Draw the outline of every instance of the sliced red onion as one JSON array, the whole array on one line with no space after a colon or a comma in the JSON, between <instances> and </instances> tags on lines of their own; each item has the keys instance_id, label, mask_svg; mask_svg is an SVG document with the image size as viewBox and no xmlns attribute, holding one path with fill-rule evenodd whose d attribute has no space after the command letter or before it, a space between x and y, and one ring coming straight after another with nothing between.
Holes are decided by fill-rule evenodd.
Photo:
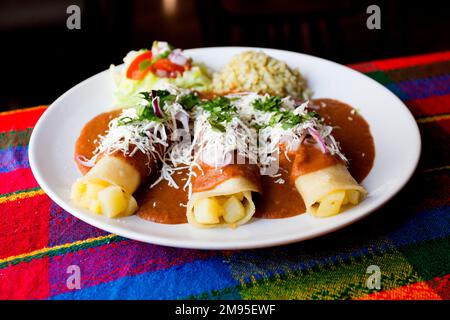
<instances>
[{"instance_id":1,"label":"sliced red onion","mask_svg":"<svg viewBox=\"0 0 450 320\"><path fill-rule=\"evenodd\" d=\"M317 144L315 139L309 136L310 137L306 137L303 141L303 144L307 145L311 145L312 146Z\"/></svg>"},{"instance_id":2,"label":"sliced red onion","mask_svg":"<svg viewBox=\"0 0 450 320\"><path fill-rule=\"evenodd\" d=\"M295 106L298 106L304 103L305 101L304 99L296 98L292 98L294 102Z\"/></svg>"},{"instance_id":3,"label":"sliced red onion","mask_svg":"<svg viewBox=\"0 0 450 320\"><path fill-rule=\"evenodd\" d=\"M95 164L94 158L90 159L87 159L85 156L81 155L77 155L75 158L76 161L80 164L86 167L93 168Z\"/></svg>"},{"instance_id":4,"label":"sliced red onion","mask_svg":"<svg viewBox=\"0 0 450 320\"><path fill-rule=\"evenodd\" d=\"M157 69L156 71L156 75L159 77L168 77L169 75L169 73L167 71L163 70L161 70Z\"/></svg>"},{"instance_id":5,"label":"sliced red onion","mask_svg":"<svg viewBox=\"0 0 450 320\"><path fill-rule=\"evenodd\" d=\"M308 128L308 131L311 136L315 139L318 144L320 148L323 153L327 153L328 151L327 147L325 142L316 129L312 128Z\"/></svg>"},{"instance_id":6,"label":"sliced red onion","mask_svg":"<svg viewBox=\"0 0 450 320\"><path fill-rule=\"evenodd\" d=\"M161 108L160 107L159 102L159 98L157 95L155 90L152 90L151 94L152 96L152 105L154 112L157 117L162 118L164 117L164 114Z\"/></svg>"},{"instance_id":7,"label":"sliced red onion","mask_svg":"<svg viewBox=\"0 0 450 320\"><path fill-rule=\"evenodd\" d=\"M313 103L308 103L307 108L311 110L317 110L321 108L317 105Z\"/></svg>"},{"instance_id":8,"label":"sliced red onion","mask_svg":"<svg viewBox=\"0 0 450 320\"><path fill-rule=\"evenodd\" d=\"M187 61L188 63L188 58L183 55L181 49L175 49L169 54L168 59L173 63L182 66L186 65Z\"/></svg>"}]
</instances>

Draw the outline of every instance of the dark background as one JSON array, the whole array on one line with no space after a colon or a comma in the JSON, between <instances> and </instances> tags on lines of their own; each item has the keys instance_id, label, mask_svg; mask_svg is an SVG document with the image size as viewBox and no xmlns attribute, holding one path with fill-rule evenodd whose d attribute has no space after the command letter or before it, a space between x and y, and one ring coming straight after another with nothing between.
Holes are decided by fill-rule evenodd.
<instances>
[{"instance_id":1,"label":"dark background","mask_svg":"<svg viewBox=\"0 0 450 320\"><path fill-rule=\"evenodd\" d=\"M0 97L0 110L4 110L50 103L76 83L109 67L110 63L119 64L128 50L149 47L154 39L166 40L181 48L227 45L257 46L278 48L308 53L343 63L352 63L369 60L437 51L450 49L450 16L444 1L428 0L417 3L397 0L384 1L280 0L131 0L127 1L101 0L28 0L10 1L0 0L0 30L2 71ZM381 6L382 30L369 30L366 26L367 15L366 10L371 3ZM66 26L67 7L73 3L81 7L81 30L68 30Z\"/></svg>"}]
</instances>

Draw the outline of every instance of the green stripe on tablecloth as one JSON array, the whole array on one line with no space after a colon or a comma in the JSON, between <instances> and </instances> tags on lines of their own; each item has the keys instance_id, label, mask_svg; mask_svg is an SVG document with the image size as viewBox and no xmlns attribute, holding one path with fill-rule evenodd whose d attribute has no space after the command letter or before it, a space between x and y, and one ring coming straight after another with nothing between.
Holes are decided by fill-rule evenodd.
<instances>
[{"instance_id":1,"label":"green stripe on tablecloth","mask_svg":"<svg viewBox=\"0 0 450 320\"><path fill-rule=\"evenodd\" d=\"M240 300L244 298L240 295L241 286L234 286L236 287L231 287L220 290L214 290L198 295L191 295L187 297L186 298L186 299L197 300Z\"/></svg>"},{"instance_id":2,"label":"green stripe on tablecloth","mask_svg":"<svg viewBox=\"0 0 450 320\"><path fill-rule=\"evenodd\" d=\"M32 132L32 128L29 128L21 131L17 131L1 132L0 135L0 149L4 149L12 147L23 146L27 145L29 141Z\"/></svg>"},{"instance_id":3,"label":"green stripe on tablecloth","mask_svg":"<svg viewBox=\"0 0 450 320\"><path fill-rule=\"evenodd\" d=\"M405 246L400 248L399 250L407 260L414 268L414 269L423 279L427 280L446 275L450 273L450 238L446 238L442 239L437 239L430 241Z\"/></svg>"},{"instance_id":4,"label":"green stripe on tablecloth","mask_svg":"<svg viewBox=\"0 0 450 320\"><path fill-rule=\"evenodd\" d=\"M368 72L364 74L366 75L383 85L386 85L393 82L386 73L385 73L381 71L375 71L371 72Z\"/></svg>"},{"instance_id":5,"label":"green stripe on tablecloth","mask_svg":"<svg viewBox=\"0 0 450 320\"><path fill-rule=\"evenodd\" d=\"M51 257L61 255L69 252L73 252L85 249L102 245L106 245L115 242L119 242L125 240L125 239L119 236L112 234L109 235L91 239L87 239L81 240L77 242L64 244L59 246L48 248L41 249L31 253L21 255L12 259L8 258L1 262L0 263L0 269L6 268L12 265L16 265L23 262L29 262L35 259L46 257Z\"/></svg>"},{"instance_id":6,"label":"green stripe on tablecloth","mask_svg":"<svg viewBox=\"0 0 450 320\"><path fill-rule=\"evenodd\" d=\"M0 194L0 199L3 198L10 197L8 196L16 195L24 193L36 191L41 190L41 188L40 187L36 187L34 188L19 190L13 192L2 194Z\"/></svg>"},{"instance_id":7,"label":"green stripe on tablecloth","mask_svg":"<svg viewBox=\"0 0 450 320\"><path fill-rule=\"evenodd\" d=\"M366 257L348 264L344 264L330 268L316 271L308 274L294 273L259 283L255 283L241 291L241 295L245 298L250 299L266 298L273 299L343 299L356 298L376 291L367 288L366 283L369 274L365 273L370 265L376 265L380 267L382 275L382 290L386 290L407 284L416 282L421 280L419 276L402 256L399 252L395 251L381 256Z\"/></svg>"},{"instance_id":8,"label":"green stripe on tablecloth","mask_svg":"<svg viewBox=\"0 0 450 320\"><path fill-rule=\"evenodd\" d=\"M315 270L288 272L273 277L247 283L241 286L240 291L240 295L245 299L346 299L355 298L372 293L377 291L366 288L366 282L369 275L365 272L370 265L376 265L380 267L382 278L382 290L387 290L408 284L417 282L422 280L419 275L398 250L393 249L381 255L370 255L351 260L346 263L342 262Z\"/></svg>"}]
</instances>

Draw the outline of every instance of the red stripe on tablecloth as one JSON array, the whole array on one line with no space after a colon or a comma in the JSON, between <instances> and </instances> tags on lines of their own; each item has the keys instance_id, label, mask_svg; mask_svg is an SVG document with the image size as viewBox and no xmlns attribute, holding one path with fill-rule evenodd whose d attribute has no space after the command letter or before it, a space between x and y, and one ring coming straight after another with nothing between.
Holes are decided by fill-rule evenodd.
<instances>
[{"instance_id":1,"label":"red stripe on tablecloth","mask_svg":"<svg viewBox=\"0 0 450 320\"><path fill-rule=\"evenodd\" d=\"M40 106L36 106L27 108L22 108L13 110L5 111L0 112L0 116L11 114L15 114L22 113L30 111L34 109L42 108L46 108L49 106L45 105L38 105Z\"/></svg>"},{"instance_id":2,"label":"red stripe on tablecloth","mask_svg":"<svg viewBox=\"0 0 450 320\"><path fill-rule=\"evenodd\" d=\"M434 291L432 287L429 284L430 281L424 281L404 286L389 290L378 292L361 297L359 300L442 300L442 297Z\"/></svg>"},{"instance_id":3,"label":"red stripe on tablecloth","mask_svg":"<svg viewBox=\"0 0 450 320\"><path fill-rule=\"evenodd\" d=\"M442 299L446 300L450 300L450 274L441 277L437 277L429 281L428 280L428 284Z\"/></svg>"},{"instance_id":4,"label":"red stripe on tablecloth","mask_svg":"<svg viewBox=\"0 0 450 320\"><path fill-rule=\"evenodd\" d=\"M23 130L34 126L40 117L47 108L48 107L43 106L24 110L17 110L17 112L9 112L0 114L0 132L6 132L12 130Z\"/></svg>"},{"instance_id":5,"label":"red stripe on tablecloth","mask_svg":"<svg viewBox=\"0 0 450 320\"><path fill-rule=\"evenodd\" d=\"M378 70L382 71L395 69L399 69L408 67L428 64L440 61L450 60L450 50L445 52L441 52L429 54L411 56L409 57L404 57L394 58L376 61L370 62L351 64L348 66L361 72L369 72Z\"/></svg>"},{"instance_id":6,"label":"red stripe on tablecloth","mask_svg":"<svg viewBox=\"0 0 450 320\"><path fill-rule=\"evenodd\" d=\"M49 231L50 207L51 201L47 195L37 195L32 197L0 203L0 259L29 252L43 248L48 245Z\"/></svg>"},{"instance_id":7,"label":"red stripe on tablecloth","mask_svg":"<svg viewBox=\"0 0 450 320\"><path fill-rule=\"evenodd\" d=\"M0 299L45 299L49 297L50 287L48 268L49 264L49 258L45 256L45 258L15 265L9 267L0 271Z\"/></svg>"},{"instance_id":8,"label":"red stripe on tablecloth","mask_svg":"<svg viewBox=\"0 0 450 320\"><path fill-rule=\"evenodd\" d=\"M377 70L377 68L373 62L364 62L360 63L346 65L349 67L360 72L365 73L375 71Z\"/></svg>"},{"instance_id":9,"label":"red stripe on tablecloth","mask_svg":"<svg viewBox=\"0 0 450 320\"><path fill-rule=\"evenodd\" d=\"M414 115L417 116L436 115L444 113L448 113L450 110L450 95L444 95L442 96L433 96L421 99L415 99L406 101L405 103Z\"/></svg>"},{"instance_id":10,"label":"red stripe on tablecloth","mask_svg":"<svg viewBox=\"0 0 450 320\"><path fill-rule=\"evenodd\" d=\"M38 187L38 184L33 175L30 169L26 168L21 168L23 169L18 169L10 172L0 173L0 181L3 181L0 185L0 194L6 194L14 192Z\"/></svg>"}]
</instances>

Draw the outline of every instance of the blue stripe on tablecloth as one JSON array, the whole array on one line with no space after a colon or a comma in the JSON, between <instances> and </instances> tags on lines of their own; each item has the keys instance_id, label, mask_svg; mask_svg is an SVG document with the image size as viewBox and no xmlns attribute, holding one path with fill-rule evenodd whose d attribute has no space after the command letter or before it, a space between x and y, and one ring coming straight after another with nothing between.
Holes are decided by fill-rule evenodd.
<instances>
[{"instance_id":1,"label":"blue stripe on tablecloth","mask_svg":"<svg viewBox=\"0 0 450 320\"><path fill-rule=\"evenodd\" d=\"M443 75L427 78L403 81L396 83L386 83L385 86L395 94L402 100L421 99L430 97L434 96L438 96L445 95L450 93L450 75Z\"/></svg>"},{"instance_id":2,"label":"blue stripe on tablecloth","mask_svg":"<svg viewBox=\"0 0 450 320\"><path fill-rule=\"evenodd\" d=\"M95 299L176 299L186 297L190 295L196 295L213 290L220 290L229 287L236 286L239 282L233 278L227 265L221 258L213 258L205 260L189 263L179 266L175 266L168 269L160 270L130 277L126 277L113 281L84 289L77 290L52 297L53 300L64 299L80 299L84 300Z\"/></svg>"},{"instance_id":3,"label":"blue stripe on tablecloth","mask_svg":"<svg viewBox=\"0 0 450 320\"><path fill-rule=\"evenodd\" d=\"M393 244L397 247L430 240L447 237L450 235L450 206L445 206L420 212L411 219L407 220L404 224L388 235L388 237Z\"/></svg>"},{"instance_id":4,"label":"blue stripe on tablecloth","mask_svg":"<svg viewBox=\"0 0 450 320\"><path fill-rule=\"evenodd\" d=\"M12 147L0 150L0 173L7 172L21 168L29 168L28 155L28 146L24 147L25 146L18 146L16 147Z\"/></svg>"}]
</instances>

